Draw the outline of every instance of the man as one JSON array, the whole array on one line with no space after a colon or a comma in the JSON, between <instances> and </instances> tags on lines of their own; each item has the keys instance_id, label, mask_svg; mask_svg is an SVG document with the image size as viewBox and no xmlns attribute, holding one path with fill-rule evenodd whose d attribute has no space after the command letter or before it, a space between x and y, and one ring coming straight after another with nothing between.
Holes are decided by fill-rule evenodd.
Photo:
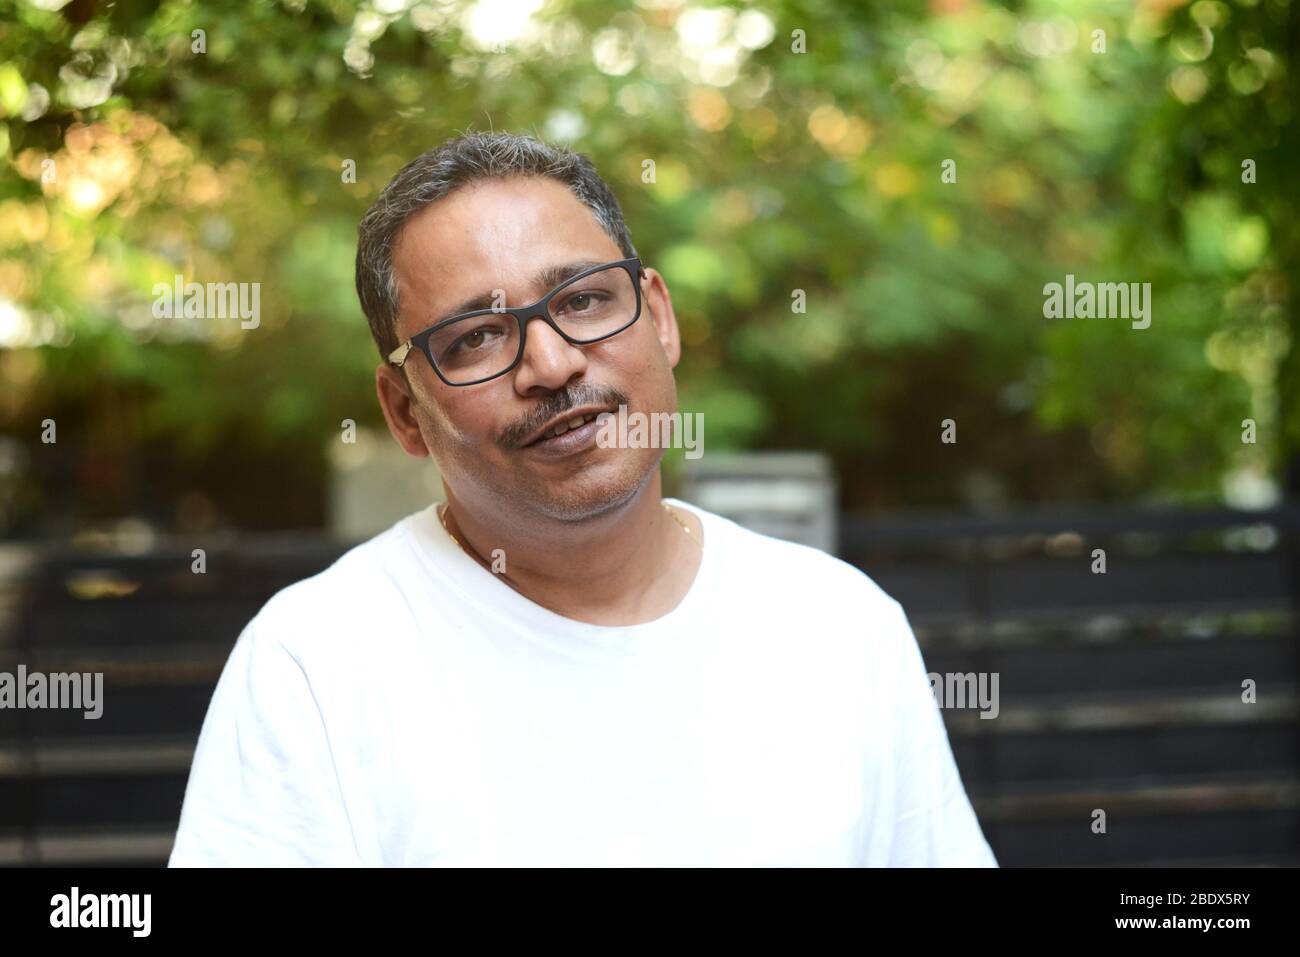
<instances>
[{"instance_id":1,"label":"man","mask_svg":"<svg viewBox=\"0 0 1300 957\"><path fill-rule=\"evenodd\" d=\"M433 455L445 482L446 507L429 506L347 553L328 570L277 593L240 635L215 691L198 743L171 865L662 865L997 866L962 786L916 642L902 608L862 572L817 550L764 537L686 502L661 499L658 447L616 448L596 440L604 413L676 412L674 372L682 349L665 278L638 260L618 203L586 158L519 135L471 133L417 158L398 173L360 223L357 288L381 356L375 386L391 434L411 456Z\"/></svg>"}]
</instances>

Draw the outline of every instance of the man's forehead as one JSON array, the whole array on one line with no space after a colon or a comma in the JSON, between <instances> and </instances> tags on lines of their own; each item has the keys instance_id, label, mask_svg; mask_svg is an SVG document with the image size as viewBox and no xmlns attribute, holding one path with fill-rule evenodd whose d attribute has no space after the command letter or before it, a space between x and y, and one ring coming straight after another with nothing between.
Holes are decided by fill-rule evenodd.
<instances>
[{"instance_id":1,"label":"man's forehead","mask_svg":"<svg viewBox=\"0 0 1300 957\"><path fill-rule=\"evenodd\" d=\"M462 188L414 215L402 232L394 252L394 272L399 285L402 319L417 323L492 305L478 303L503 289L513 304L522 304L521 296L539 296L586 267L623 258L617 246L600 226L591 210L577 199L564 185L551 180L533 179L493 181Z\"/></svg>"},{"instance_id":2,"label":"man's forehead","mask_svg":"<svg viewBox=\"0 0 1300 957\"><path fill-rule=\"evenodd\" d=\"M605 235L591 210L562 184L544 177L514 177L509 179L481 181L463 186L414 214L400 233L394 261L408 260L410 265L426 268L429 258L456 264L462 270L496 270L502 279L508 275L507 267L533 256L541 248L554 244L588 241Z\"/></svg>"}]
</instances>

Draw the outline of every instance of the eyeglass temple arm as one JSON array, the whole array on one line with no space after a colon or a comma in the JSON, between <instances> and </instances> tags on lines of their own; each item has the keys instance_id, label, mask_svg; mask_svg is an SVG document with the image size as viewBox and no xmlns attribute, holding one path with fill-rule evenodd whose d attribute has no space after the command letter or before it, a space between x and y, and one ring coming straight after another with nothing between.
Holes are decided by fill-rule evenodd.
<instances>
[{"instance_id":1,"label":"eyeglass temple arm","mask_svg":"<svg viewBox=\"0 0 1300 957\"><path fill-rule=\"evenodd\" d=\"M412 342L409 339L387 355L387 360L394 365L400 368L403 364L409 353L412 348Z\"/></svg>"}]
</instances>

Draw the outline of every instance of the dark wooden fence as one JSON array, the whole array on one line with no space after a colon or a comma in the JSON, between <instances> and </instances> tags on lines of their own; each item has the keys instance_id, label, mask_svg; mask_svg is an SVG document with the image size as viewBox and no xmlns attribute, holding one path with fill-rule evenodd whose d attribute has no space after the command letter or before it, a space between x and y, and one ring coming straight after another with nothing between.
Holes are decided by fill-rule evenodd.
<instances>
[{"instance_id":1,"label":"dark wooden fence","mask_svg":"<svg viewBox=\"0 0 1300 957\"><path fill-rule=\"evenodd\" d=\"M1300 509L1263 512L1147 510L1065 512L1059 509L984 519L941 516L869 522L850 520L842 531L841 555L868 572L907 608L931 674L999 674L1000 714L990 721L971 708L944 711L955 756L990 843L1004 865L1294 865L1300 861L1300 736L1297 723L1297 537ZM1105 574L1094 573L1094 549L1104 550ZM1254 682L1256 702L1243 702L1243 682ZM1105 811L1105 833L1092 829L1096 810Z\"/></svg>"},{"instance_id":2,"label":"dark wooden fence","mask_svg":"<svg viewBox=\"0 0 1300 957\"><path fill-rule=\"evenodd\" d=\"M40 672L104 672L105 707L101 718L87 721L79 711L0 711L0 864L162 864L170 852L193 749L213 689L232 645L245 624L277 589L326 568L345 548L325 539L250 536L236 541L202 542L152 550L145 556L92 555L59 549L27 550L11 546L0 553L0 669L12 672L18 661ZM206 574L191 573L193 546L206 548Z\"/></svg>"},{"instance_id":3,"label":"dark wooden fence","mask_svg":"<svg viewBox=\"0 0 1300 957\"><path fill-rule=\"evenodd\" d=\"M938 516L843 522L840 552L905 604L932 673L999 674L999 716L987 721L973 709L944 711L957 760L990 842L1003 865L1294 864L1300 861L1300 736L1297 732L1297 547L1300 512L1054 511L985 518ZM219 671L241 627L275 590L326 567L344 548L315 539L259 537L207 544L207 574L190 573L192 543L135 557L0 546L0 671L104 672L107 707L96 722L75 711L0 711L0 864L160 864L169 852L195 740ZM1092 572L1094 548L1105 549L1106 574ZM1242 702L1242 682L1255 682L1256 703ZM1106 812L1106 833L1093 833L1094 811Z\"/></svg>"}]
</instances>

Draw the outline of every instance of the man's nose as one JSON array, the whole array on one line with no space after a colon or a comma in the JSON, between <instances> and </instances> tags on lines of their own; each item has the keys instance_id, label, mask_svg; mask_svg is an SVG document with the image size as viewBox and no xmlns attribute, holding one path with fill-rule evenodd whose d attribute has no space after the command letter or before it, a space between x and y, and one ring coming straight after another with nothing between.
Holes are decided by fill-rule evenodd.
<instances>
[{"instance_id":1,"label":"man's nose","mask_svg":"<svg viewBox=\"0 0 1300 957\"><path fill-rule=\"evenodd\" d=\"M535 390L556 391L565 387L569 382L585 373L587 366L587 357L583 348L569 343L544 321L535 317L528 321L525 349L514 378L516 391L524 396Z\"/></svg>"}]
</instances>

